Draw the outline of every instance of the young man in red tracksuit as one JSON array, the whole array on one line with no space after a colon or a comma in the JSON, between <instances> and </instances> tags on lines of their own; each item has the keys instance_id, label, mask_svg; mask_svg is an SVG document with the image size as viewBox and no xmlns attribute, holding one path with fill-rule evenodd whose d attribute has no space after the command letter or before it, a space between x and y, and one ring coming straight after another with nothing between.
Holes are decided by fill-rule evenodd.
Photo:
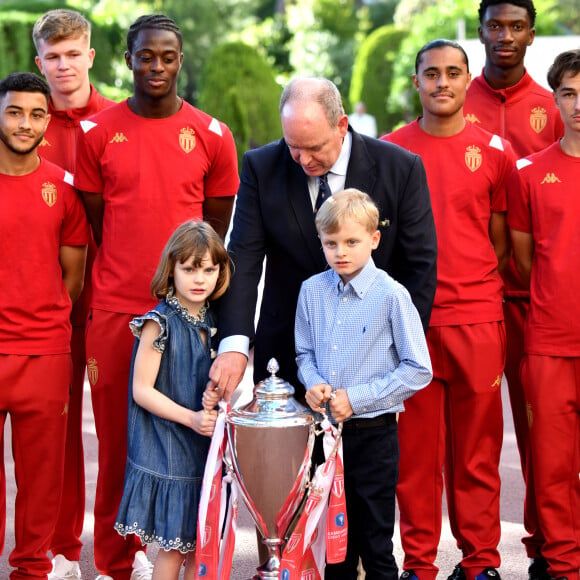
<instances>
[{"instance_id":1,"label":"young man in red tracksuit","mask_svg":"<svg viewBox=\"0 0 580 580\"><path fill-rule=\"evenodd\" d=\"M578 476L580 469L580 312L578 300L580 289L580 51L576 49L558 55L548 73L548 81L554 92L554 98L565 126L564 137L544 150L519 161L509 187L509 221L516 265L523 281L530 286L530 305L525 327L525 351L521 374L527 404L531 454L539 525L544 541L541 552L547 562L549 575L560 580L578 580L580 564L580 482Z\"/></svg>"},{"instance_id":2,"label":"young man in red tracksuit","mask_svg":"<svg viewBox=\"0 0 580 580\"><path fill-rule=\"evenodd\" d=\"M45 77L51 89L49 108L51 120L39 148L40 155L74 174L77 142L81 131L80 121L114 103L100 95L89 80L89 71L92 67L95 51L90 46L91 25L80 13L66 9L55 9L48 12L38 19L33 28L33 38L37 51L36 62L40 71ZM48 580L74 579L81 580L79 562L82 545L81 538L84 523L85 497L84 455L82 441L82 411L83 389L86 363L85 348L85 329L89 303L91 270L95 247L93 241L89 245L83 292L73 307L71 317L72 329L71 350L73 366L73 378L67 429L64 484L60 512L51 547L53 555L53 568Z\"/></svg>"},{"instance_id":3,"label":"young man in red tracksuit","mask_svg":"<svg viewBox=\"0 0 580 580\"><path fill-rule=\"evenodd\" d=\"M99 470L95 503L95 564L101 573L100 580L127 580L147 577L136 570L147 566L138 537L124 538L113 529L122 495L126 454L128 383L133 340L128 324L132 318L150 309L156 303L150 292L150 285L162 248L177 226L191 218L206 219L223 238L228 228L234 197L238 188L237 155L232 134L223 123L183 101L177 94L177 81L183 57L181 32L173 21L164 15L147 15L135 20L127 35L126 65L133 72L134 94L129 99L106 109L82 123L83 133L78 149L75 185L82 193L95 240L99 246L93 269L93 291L87 333L87 363L99 448Z\"/></svg>"},{"instance_id":4,"label":"young man in red tracksuit","mask_svg":"<svg viewBox=\"0 0 580 580\"><path fill-rule=\"evenodd\" d=\"M499 272L509 257L509 242L506 221L505 182L516 160L508 142L466 121L463 114L463 103L471 79L466 53L456 42L440 39L428 43L417 55L413 81L421 99L423 116L384 138L421 156L426 169L438 240L437 288L427 336L434 376L432 383L406 403L406 412L399 418L400 474L397 489L402 543L405 554L401 579L418 580L435 580L438 570L435 564L442 523L443 469L453 535L463 548L462 565L468 580L498 579L500 526L499 503L500 489L499 464L503 433L501 387L505 350L502 305L502 282Z\"/></svg>"},{"instance_id":5,"label":"young man in red tracksuit","mask_svg":"<svg viewBox=\"0 0 580 580\"><path fill-rule=\"evenodd\" d=\"M526 49L534 40L536 11L532 0L482 0L479 9L479 37L485 47L486 61L481 74L473 80L467 94L464 111L468 120L510 141L518 158L534 153L555 142L563 133L563 126L550 92L533 80L524 67ZM527 534L522 540L529 558L529 580L548 580L545 560L542 556L543 539L538 526L533 485L529 462L529 438L526 413L526 404L519 374L520 365L523 354L523 326L529 303L529 290L521 283L512 259L504 271L504 315L507 341L505 373L507 380L515 431L526 489L524 509L524 524ZM462 580L461 571L458 567L455 580Z\"/></svg>"},{"instance_id":6,"label":"young man in red tracksuit","mask_svg":"<svg viewBox=\"0 0 580 580\"><path fill-rule=\"evenodd\" d=\"M15 509L15 547L8 560L15 569L11 574L12 579L46 578L52 567L47 555L59 514L65 454L65 441L71 380L70 342L71 338L70 316L72 304L82 290L86 249L89 233L83 206L72 186L72 174L38 156L38 148L50 118L48 111L49 86L42 78L31 73L13 73L0 82L0 230L2 234L0 241L0 286L0 433L4 430L6 416L10 414L17 491ZM5 475L3 465L0 474L0 506L5 506ZM0 546L4 541L5 525L3 508L0 524Z\"/></svg>"}]
</instances>

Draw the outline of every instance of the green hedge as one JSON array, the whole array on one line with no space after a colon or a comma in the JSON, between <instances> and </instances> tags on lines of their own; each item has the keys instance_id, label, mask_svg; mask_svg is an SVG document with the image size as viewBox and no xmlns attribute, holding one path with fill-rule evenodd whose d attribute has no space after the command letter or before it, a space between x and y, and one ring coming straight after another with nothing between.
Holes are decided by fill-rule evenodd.
<instances>
[{"instance_id":1,"label":"green hedge","mask_svg":"<svg viewBox=\"0 0 580 580\"><path fill-rule=\"evenodd\" d=\"M0 79L12 72L39 72L34 60L36 55L36 51L32 39L32 29L37 19L45 12L52 9L66 7L66 2L53 0L45 2L39 0L26 3L26 11L15 9L19 6L23 7L23 2L16 2L0 3L0 53L2 57L0 61ZM125 33L117 23L104 25L92 23L92 32L91 45L98 48L91 75L92 81L98 85L115 85L116 80L113 65L114 60L124 62L124 41Z\"/></svg>"},{"instance_id":2,"label":"green hedge","mask_svg":"<svg viewBox=\"0 0 580 580\"><path fill-rule=\"evenodd\" d=\"M407 36L408 32L393 25L389 25L378 28L374 31L362 42L354 64L349 96L352 108L357 102L362 101L366 104L367 112L376 117L378 130L380 135L391 131L393 127L399 120L399 116L389 113L388 106L393 70L402 41Z\"/></svg>"},{"instance_id":3,"label":"green hedge","mask_svg":"<svg viewBox=\"0 0 580 580\"><path fill-rule=\"evenodd\" d=\"M281 87L276 83L272 68L255 49L241 42L233 42L220 45L210 55L205 65L198 104L201 109L226 123L234 133L239 159L247 149L257 147L277 139L281 136L281 130L278 109Z\"/></svg>"}]
</instances>

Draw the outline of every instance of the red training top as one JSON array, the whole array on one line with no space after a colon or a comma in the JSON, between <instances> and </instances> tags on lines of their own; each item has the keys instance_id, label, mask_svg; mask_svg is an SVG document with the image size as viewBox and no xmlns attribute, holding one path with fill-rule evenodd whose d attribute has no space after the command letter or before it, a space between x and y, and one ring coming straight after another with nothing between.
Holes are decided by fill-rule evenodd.
<instances>
[{"instance_id":1,"label":"red training top","mask_svg":"<svg viewBox=\"0 0 580 580\"><path fill-rule=\"evenodd\" d=\"M518 169L510 177L508 189L510 211L508 217L510 227L516 230L533 234L534 247L531 282L530 306L525 327L525 353L532 354L565 357L576 357L580 356L580 247L580 158L567 155L562 150L558 142L546 149L518 162Z\"/></svg>"},{"instance_id":2,"label":"red training top","mask_svg":"<svg viewBox=\"0 0 580 580\"><path fill-rule=\"evenodd\" d=\"M20 176L0 175L0 230L2 234L0 238L0 288L0 353L7 354L30 355L60 354L70 352L70 322L71 302L65 287L59 257L60 246L85 246L89 239L89 231L83 206L72 186L72 175L46 160L41 160L39 167L32 173Z\"/></svg>"},{"instance_id":3,"label":"red training top","mask_svg":"<svg viewBox=\"0 0 580 580\"><path fill-rule=\"evenodd\" d=\"M41 156L60 166L74 175L76 166L76 155L77 143L82 132L80 121L114 104L114 101L107 99L98 93L96 89L91 84L91 94L87 106L65 110L59 110L55 109L51 100L49 104L50 121L38 151ZM90 271L96 250L92 241L88 249L86 274L83 292L73 307L71 318L72 326L83 326L87 317L90 303L91 291Z\"/></svg>"},{"instance_id":4,"label":"red training top","mask_svg":"<svg viewBox=\"0 0 580 580\"><path fill-rule=\"evenodd\" d=\"M502 280L497 271L497 258L489 236L489 223L492 212L506 212L505 180L512 170L515 162L513 151L508 142L468 122L460 133L449 137L436 137L423 131L417 120L383 138L399 145L421 156L426 170L438 241L437 285L430 326L441 326L482 323L503 320L502 305Z\"/></svg>"},{"instance_id":5,"label":"red training top","mask_svg":"<svg viewBox=\"0 0 580 580\"><path fill-rule=\"evenodd\" d=\"M102 243L98 251L93 270L93 307L113 312L132 313L145 312L157 302L150 295L150 285L163 248L176 227L188 219L203 217L203 204L206 197L235 196L238 187L237 156L233 137L227 126L185 102L178 114L165 118L146 118L133 113L125 101L108 108L82 123L84 133L79 142L75 186L81 191L102 194L105 204Z\"/></svg>"},{"instance_id":6,"label":"red training top","mask_svg":"<svg viewBox=\"0 0 580 580\"><path fill-rule=\"evenodd\" d=\"M475 78L470 85L464 105L464 113L467 119L487 130L509 140L518 158L524 157L543 149L563 136L564 128L559 112L555 105L552 93L534 81L527 71L521 80L515 85L506 89L493 89L486 81L482 71L481 75ZM521 283L512 259L503 273L505 285L506 296L528 297L529 293Z\"/></svg>"}]
</instances>

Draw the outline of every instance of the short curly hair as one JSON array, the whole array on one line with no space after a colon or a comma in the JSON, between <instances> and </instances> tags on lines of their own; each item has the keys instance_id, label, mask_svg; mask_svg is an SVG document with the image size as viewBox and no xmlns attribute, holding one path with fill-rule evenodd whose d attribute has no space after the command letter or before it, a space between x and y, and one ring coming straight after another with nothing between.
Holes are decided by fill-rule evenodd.
<instances>
[{"instance_id":1,"label":"short curly hair","mask_svg":"<svg viewBox=\"0 0 580 580\"><path fill-rule=\"evenodd\" d=\"M43 78L36 74L28 72L18 72L7 75L4 79L0 80L0 100L9 92L16 92L39 93L43 94L46 98L48 105L50 93L50 88L48 84Z\"/></svg>"},{"instance_id":2,"label":"short curly hair","mask_svg":"<svg viewBox=\"0 0 580 580\"><path fill-rule=\"evenodd\" d=\"M139 17L130 27L127 34L126 43L129 54L132 54L136 38L141 30L148 29L166 30L174 33L178 39L180 50L182 49L183 39L180 29L177 25L174 20L163 14L150 14Z\"/></svg>"},{"instance_id":3,"label":"short curly hair","mask_svg":"<svg viewBox=\"0 0 580 580\"><path fill-rule=\"evenodd\" d=\"M533 0L481 0L478 11L479 21L483 26L486 10L491 6L502 4L509 4L523 8L527 11L529 18L531 28L535 27L536 11Z\"/></svg>"}]
</instances>

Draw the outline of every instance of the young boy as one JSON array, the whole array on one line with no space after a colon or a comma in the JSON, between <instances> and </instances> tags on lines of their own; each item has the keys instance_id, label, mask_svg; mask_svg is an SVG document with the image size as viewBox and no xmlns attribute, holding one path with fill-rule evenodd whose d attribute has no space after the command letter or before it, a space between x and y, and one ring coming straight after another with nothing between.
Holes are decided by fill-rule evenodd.
<instances>
[{"instance_id":1,"label":"young boy","mask_svg":"<svg viewBox=\"0 0 580 580\"><path fill-rule=\"evenodd\" d=\"M328 198L317 213L315 222L327 262L332 269L311 277L302 284L298 304L295 328L298 374L307 391L306 400L313 410L322 412L326 403L334 420L343 423L343 446L347 513L349 524L347 556L342 564L326 565L325 580L356 578L359 556L369 577L397 580L398 570L392 551L392 539L395 517L395 491L398 475L398 446L396 413L404 410L403 401L428 384L432 378L431 364L420 318L406 289L373 263L371 254L380 244L379 211L369 196L355 189L347 189Z\"/></svg>"},{"instance_id":2,"label":"young boy","mask_svg":"<svg viewBox=\"0 0 580 580\"><path fill-rule=\"evenodd\" d=\"M549 576L560 579L578 580L580 563L580 537L578 531L580 516L580 430L579 426L580 406L580 311L578 297L580 290L580 220L578 212L580 199L580 50L576 49L558 55L548 73L548 80L565 127L563 138L540 152L518 161L518 172L513 174L508 191L509 211L508 216L516 266L523 281L530 286L530 304L524 331L524 356L521 369L521 377L526 401L538 519L545 542L541 554L547 560Z\"/></svg>"}]
</instances>

